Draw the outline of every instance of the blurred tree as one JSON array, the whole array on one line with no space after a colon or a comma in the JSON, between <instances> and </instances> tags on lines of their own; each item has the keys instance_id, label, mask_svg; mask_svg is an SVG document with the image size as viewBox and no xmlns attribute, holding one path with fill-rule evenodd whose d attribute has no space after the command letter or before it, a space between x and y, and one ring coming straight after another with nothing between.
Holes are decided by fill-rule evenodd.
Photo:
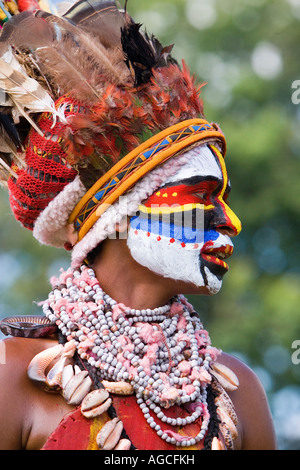
<instances>
[{"instance_id":1,"label":"blurred tree","mask_svg":"<svg viewBox=\"0 0 300 470\"><path fill-rule=\"evenodd\" d=\"M183 0L128 0L128 10L136 20L146 24L148 32L154 32L165 45L175 43L174 55L180 62L182 57L200 80L207 83L202 92L207 119L220 123L228 141L227 164L233 188L230 200L232 207L243 221L243 231L235 241L235 251L221 292L216 297L192 298L193 303L211 334L213 343L222 349L239 355L258 372L266 388L275 418L281 448L300 449L300 406L299 391L300 365L292 363L292 342L300 338L299 306L300 302L300 247L298 238L300 231L299 165L300 161L300 104L292 103L293 83L300 78L298 45L300 41L300 0ZM32 300L42 300L48 293L48 278L62 266L67 266L69 257L65 252L39 246L26 230L20 228L10 215L6 195L2 190L0 201L1 214L0 255L0 316L40 311Z\"/></svg>"}]
</instances>

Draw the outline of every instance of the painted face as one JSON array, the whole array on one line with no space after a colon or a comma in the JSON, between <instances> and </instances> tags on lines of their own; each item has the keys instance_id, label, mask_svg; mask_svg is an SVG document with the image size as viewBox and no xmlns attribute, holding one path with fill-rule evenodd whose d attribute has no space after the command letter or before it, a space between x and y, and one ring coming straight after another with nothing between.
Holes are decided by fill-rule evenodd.
<instances>
[{"instance_id":1,"label":"painted face","mask_svg":"<svg viewBox=\"0 0 300 470\"><path fill-rule=\"evenodd\" d=\"M143 204L139 208L138 214L130 219L130 223L127 242L133 258L139 263L158 274L175 280L189 282L199 287L206 287L210 293L218 292L222 284L222 280L229 267L224 260L233 253L233 245L230 237L235 236L241 231L241 224L239 220L226 203L230 189L225 163L222 154L214 145L205 145L194 149L188 152L189 158L188 163L182 166L179 172L167 180L164 186L157 191Z\"/></svg>"}]
</instances>

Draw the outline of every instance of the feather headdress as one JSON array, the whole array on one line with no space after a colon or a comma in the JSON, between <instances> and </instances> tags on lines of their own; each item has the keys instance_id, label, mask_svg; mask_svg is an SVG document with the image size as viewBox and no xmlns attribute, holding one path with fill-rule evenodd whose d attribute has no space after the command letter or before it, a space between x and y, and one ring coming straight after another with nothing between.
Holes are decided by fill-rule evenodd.
<instances>
[{"instance_id":1,"label":"feather headdress","mask_svg":"<svg viewBox=\"0 0 300 470\"><path fill-rule=\"evenodd\" d=\"M8 183L11 205L16 218L27 228L32 229L39 215L64 188L78 177L82 186L87 190L125 156L152 136L184 120L203 117L202 103L199 96L201 86L196 85L184 62L180 66L172 56L172 46L164 47L154 36L142 31L141 25L134 22L126 11L118 9L115 1L97 0L81 0L61 16L37 9L24 11L12 17L4 25L0 41L0 181Z\"/></svg>"}]
</instances>

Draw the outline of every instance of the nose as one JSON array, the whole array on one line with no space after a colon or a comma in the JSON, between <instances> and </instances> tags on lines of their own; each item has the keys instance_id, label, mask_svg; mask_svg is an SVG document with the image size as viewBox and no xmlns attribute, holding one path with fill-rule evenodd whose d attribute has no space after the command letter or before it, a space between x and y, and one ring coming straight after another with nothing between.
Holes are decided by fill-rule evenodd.
<instances>
[{"instance_id":1,"label":"nose","mask_svg":"<svg viewBox=\"0 0 300 470\"><path fill-rule=\"evenodd\" d=\"M215 217L214 224L216 230L231 237L235 237L240 233L242 229L242 225L240 220L228 205L224 201L224 200L220 198L219 201L217 213Z\"/></svg>"}]
</instances>

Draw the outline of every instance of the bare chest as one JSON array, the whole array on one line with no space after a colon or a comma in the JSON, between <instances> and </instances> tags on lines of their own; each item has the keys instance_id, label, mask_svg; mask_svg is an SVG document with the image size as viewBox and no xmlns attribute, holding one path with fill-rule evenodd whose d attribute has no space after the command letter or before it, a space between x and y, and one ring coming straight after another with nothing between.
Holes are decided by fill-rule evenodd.
<instances>
[{"instance_id":1,"label":"bare chest","mask_svg":"<svg viewBox=\"0 0 300 470\"><path fill-rule=\"evenodd\" d=\"M74 408L68 405L60 394L56 393L50 393L37 389L32 393L32 403L29 409L25 421L24 444L25 450L40 450L43 446L49 437L57 427L66 414L70 413Z\"/></svg>"}]
</instances>

